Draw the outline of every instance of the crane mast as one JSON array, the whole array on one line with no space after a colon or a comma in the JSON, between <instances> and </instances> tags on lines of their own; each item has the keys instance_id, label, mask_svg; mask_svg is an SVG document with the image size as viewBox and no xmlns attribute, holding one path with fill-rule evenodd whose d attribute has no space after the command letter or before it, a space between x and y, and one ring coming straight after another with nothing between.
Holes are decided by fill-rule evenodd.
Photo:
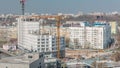
<instances>
[{"instance_id":1,"label":"crane mast","mask_svg":"<svg viewBox=\"0 0 120 68\"><path fill-rule=\"evenodd\" d=\"M24 15L25 9L25 0L20 0L20 2L22 10L22 15Z\"/></svg>"},{"instance_id":2,"label":"crane mast","mask_svg":"<svg viewBox=\"0 0 120 68\"><path fill-rule=\"evenodd\" d=\"M60 16L58 16L57 19L57 58L60 58Z\"/></svg>"}]
</instances>

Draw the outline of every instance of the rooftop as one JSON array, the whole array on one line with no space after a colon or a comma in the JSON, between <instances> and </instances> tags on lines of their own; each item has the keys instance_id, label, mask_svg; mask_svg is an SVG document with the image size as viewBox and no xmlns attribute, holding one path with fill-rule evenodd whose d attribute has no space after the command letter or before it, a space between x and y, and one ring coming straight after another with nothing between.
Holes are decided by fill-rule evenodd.
<instances>
[{"instance_id":1,"label":"rooftop","mask_svg":"<svg viewBox=\"0 0 120 68\"><path fill-rule=\"evenodd\" d=\"M29 64L38 59L39 58L39 54L36 53L32 54L34 53L30 54L26 54L22 56L11 57L3 58L0 60L0 63L4 63L17 64Z\"/></svg>"}]
</instances>

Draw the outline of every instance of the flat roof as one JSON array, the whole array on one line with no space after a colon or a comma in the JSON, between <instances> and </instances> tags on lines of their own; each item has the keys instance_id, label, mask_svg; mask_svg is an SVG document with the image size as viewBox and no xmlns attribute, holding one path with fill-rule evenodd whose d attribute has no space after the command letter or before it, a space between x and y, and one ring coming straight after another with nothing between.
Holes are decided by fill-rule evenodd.
<instances>
[{"instance_id":1,"label":"flat roof","mask_svg":"<svg viewBox=\"0 0 120 68\"><path fill-rule=\"evenodd\" d=\"M0 63L4 63L15 64L29 64L38 59L40 59L36 56L38 55L32 54L25 54L25 55L13 57L2 58L0 61ZM29 56L33 56L31 57L29 59Z\"/></svg>"}]
</instances>

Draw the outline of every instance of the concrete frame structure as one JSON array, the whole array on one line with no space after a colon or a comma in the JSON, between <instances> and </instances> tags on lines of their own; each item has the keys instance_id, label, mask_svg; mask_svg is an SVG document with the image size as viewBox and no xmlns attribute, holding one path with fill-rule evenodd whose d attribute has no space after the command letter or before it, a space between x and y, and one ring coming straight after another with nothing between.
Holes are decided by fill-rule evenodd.
<instances>
[{"instance_id":1,"label":"concrete frame structure","mask_svg":"<svg viewBox=\"0 0 120 68\"><path fill-rule=\"evenodd\" d=\"M43 28L42 24L44 21L45 20L36 21L33 19L26 19L22 20L20 17L18 20L18 46L21 46L26 49L34 52L44 52L46 57L56 57L57 55L57 42L56 44L57 39L55 38L58 38L54 35L49 34L51 33L45 33ZM60 51L61 57L64 57L65 55L65 41L64 37L60 37Z\"/></svg>"}]
</instances>

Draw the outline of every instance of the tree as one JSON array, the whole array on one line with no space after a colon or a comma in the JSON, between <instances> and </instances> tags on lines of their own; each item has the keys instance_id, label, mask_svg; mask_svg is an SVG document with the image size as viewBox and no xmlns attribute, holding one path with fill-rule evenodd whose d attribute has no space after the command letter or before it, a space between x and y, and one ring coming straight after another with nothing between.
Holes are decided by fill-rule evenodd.
<instances>
[{"instance_id":1,"label":"tree","mask_svg":"<svg viewBox=\"0 0 120 68\"><path fill-rule=\"evenodd\" d=\"M115 52L117 53L114 53L111 57L112 60L118 62L116 61L120 61L120 52Z\"/></svg>"}]
</instances>

